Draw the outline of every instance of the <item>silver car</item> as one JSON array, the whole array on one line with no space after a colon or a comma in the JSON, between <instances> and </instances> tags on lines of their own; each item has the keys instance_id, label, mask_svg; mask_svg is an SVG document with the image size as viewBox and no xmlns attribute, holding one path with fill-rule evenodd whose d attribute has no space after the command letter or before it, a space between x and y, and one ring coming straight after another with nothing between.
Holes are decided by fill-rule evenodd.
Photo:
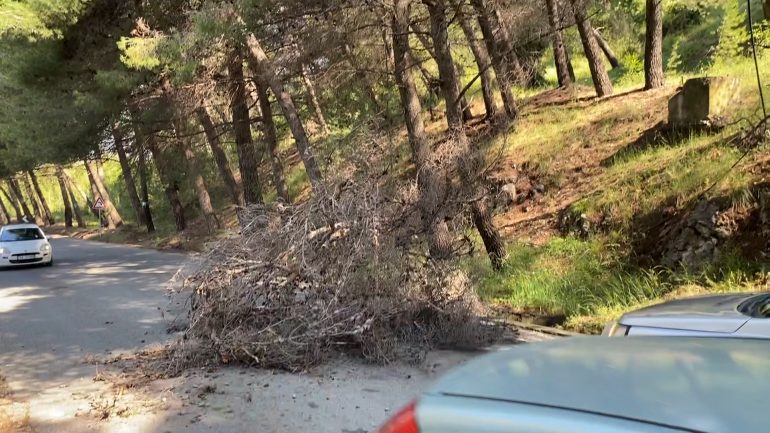
<instances>
[{"instance_id":1,"label":"silver car","mask_svg":"<svg viewBox=\"0 0 770 433\"><path fill-rule=\"evenodd\" d=\"M770 427L762 415L766 409L767 386L770 382L770 346L765 341L733 338L651 337L612 339L596 336L568 338L547 342L522 345L481 357L449 373L419 399L397 414L380 429L379 433L638 433L663 432L754 433L770 431Z\"/></svg>"},{"instance_id":2,"label":"silver car","mask_svg":"<svg viewBox=\"0 0 770 433\"><path fill-rule=\"evenodd\" d=\"M672 301L634 311L623 315L618 322L608 325L602 335L609 336L663 335L668 336L724 336L754 338L770 338L770 294L742 293L704 296Z\"/></svg>"}]
</instances>

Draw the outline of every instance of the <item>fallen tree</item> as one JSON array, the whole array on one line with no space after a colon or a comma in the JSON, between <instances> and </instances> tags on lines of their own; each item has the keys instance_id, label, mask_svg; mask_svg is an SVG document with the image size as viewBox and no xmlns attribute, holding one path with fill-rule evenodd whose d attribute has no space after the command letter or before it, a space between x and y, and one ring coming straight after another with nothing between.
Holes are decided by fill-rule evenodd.
<instances>
[{"instance_id":1,"label":"fallen tree","mask_svg":"<svg viewBox=\"0 0 770 433\"><path fill-rule=\"evenodd\" d=\"M466 275L450 261L436 261L429 258L427 244L420 230L418 199L415 184L385 185L375 173L382 173L367 163L365 170L353 167L323 188L317 188L310 201L294 206L279 204L271 206L256 205L243 210L240 216L243 226L240 234L214 245L200 268L186 283L192 290L190 323L176 356L183 363L220 362L241 362L262 367L300 370L321 362L333 353L351 353L372 361L384 363L399 359L417 360L429 349L444 345L477 346L491 341L493 328L485 323L480 305Z\"/></svg>"}]
</instances>

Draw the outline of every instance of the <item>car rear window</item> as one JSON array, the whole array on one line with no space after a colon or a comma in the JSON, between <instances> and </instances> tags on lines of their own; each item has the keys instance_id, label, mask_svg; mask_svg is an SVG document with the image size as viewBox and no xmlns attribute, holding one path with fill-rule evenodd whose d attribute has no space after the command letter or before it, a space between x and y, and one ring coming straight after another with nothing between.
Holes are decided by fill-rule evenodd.
<instances>
[{"instance_id":1,"label":"car rear window","mask_svg":"<svg viewBox=\"0 0 770 433\"><path fill-rule=\"evenodd\" d=\"M741 313L748 316L760 318L765 318L770 317L770 295L764 294L752 297L742 303L738 308Z\"/></svg>"},{"instance_id":2,"label":"car rear window","mask_svg":"<svg viewBox=\"0 0 770 433\"><path fill-rule=\"evenodd\" d=\"M0 234L0 242L9 242L24 241L37 240L44 239L44 235L39 229L35 228L20 228L16 229L7 229L3 230Z\"/></svg>"}]
</instances>

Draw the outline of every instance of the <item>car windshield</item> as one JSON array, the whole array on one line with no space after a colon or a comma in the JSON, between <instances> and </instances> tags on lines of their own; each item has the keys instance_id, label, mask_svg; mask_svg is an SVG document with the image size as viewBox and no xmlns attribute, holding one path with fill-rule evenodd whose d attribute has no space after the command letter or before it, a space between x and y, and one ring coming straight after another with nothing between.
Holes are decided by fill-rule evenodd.
<instances>
[{"instance_id":1,"label":"car windshield","mask_svg":"<svg viewBox=\"0 0 770 433\"><path fill-rule=\"evenodd\" d=\"M743 302L738 308L742 314L753 317L770 317L770 295L763 295L755 296Z\"/></svg>"},{"instance_id":2,"label":"car windshield","mask_svg":"<svg viewBox=\"0 0 770 433\"><path fill-rule=\"evenodd\" d=\"M27 241L44 239L44 235L39 229L35 228L17 228L13 229L4 229L0 235L0 242L10 242Z\"/></svg>"}]
</instances>

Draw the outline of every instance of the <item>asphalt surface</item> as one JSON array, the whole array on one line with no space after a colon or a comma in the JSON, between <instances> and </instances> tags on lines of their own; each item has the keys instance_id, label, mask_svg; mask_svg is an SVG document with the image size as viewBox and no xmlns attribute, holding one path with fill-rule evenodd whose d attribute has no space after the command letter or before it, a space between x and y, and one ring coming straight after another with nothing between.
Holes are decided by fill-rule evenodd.
<instances>
[{"instance_id":1,"label":"asphalt surface","mask_svg":"<svg viewBox=\"0 0 770 433\"><path fill-rule=\"evenodd\" d=\"M52 240L55 262L54 267L0 268L0 374L5 376L17 399L33 401L51 390L67 386L73 380L90 373L82 364L90 354L102 356L106 354L132 350L150 343L167 339L168 300L165 287L186 259L185 255L124 246L60 238Z\"/></svg>"}]
</instances>

